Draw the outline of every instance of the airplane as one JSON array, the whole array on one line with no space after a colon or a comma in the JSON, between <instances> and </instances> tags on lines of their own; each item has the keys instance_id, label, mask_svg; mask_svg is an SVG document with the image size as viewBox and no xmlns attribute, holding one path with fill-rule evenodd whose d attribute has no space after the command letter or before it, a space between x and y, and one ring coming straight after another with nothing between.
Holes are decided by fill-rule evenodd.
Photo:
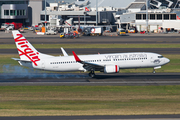
<instances>
[{"instance_id":1,"label":"airplane","mask_svg":"<svg viewBox=\"0 0 180 120\"><path fill-rule=\"evenodd\" d=\"M73 51L72 50L73 55L68 55L65 50L61 48L62 51L64 56L54 56L45 54L38 52L22 34L17 30L13 30L12 32L17 48L20 58L11 58L19 62L20 65L25 66L32 68L51 71L67 72L70 71L84 71L84 72L88 71L91 78L95 77L95 71L98 71L106 73L119 73L120 69L141 68L153 68L155 74L155 69L162 68L160 67L170 62L170 60L157 53L145 52L141 52L119 53L102 54L84 55L78 55Z\"/></svg>"}]
</instances>

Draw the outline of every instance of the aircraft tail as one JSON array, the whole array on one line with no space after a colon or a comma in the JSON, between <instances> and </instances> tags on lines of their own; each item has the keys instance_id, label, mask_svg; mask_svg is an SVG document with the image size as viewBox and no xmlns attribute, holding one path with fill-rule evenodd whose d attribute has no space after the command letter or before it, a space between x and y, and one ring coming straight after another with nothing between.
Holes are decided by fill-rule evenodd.
<instances>
[{"instance_id":1,"label":"aircraft tail","mask_svg":"<svg viewBox=\"0 0 180 120\"><path fill-rule=\"evenodd\" d=\"M20 60L24 61L28 61L33 62L35 66L37 66L37 62L41 60L41 58L49 56L50 55L46 55L38 52L29 42L18 30L13 30L15 31L12 31L13 36L16 44L17 48L20 58Z\"/></svg>"},{"instance_id":2,"label":"aircraft tail","mask_svg":"<svg viewBox=\"0 0 180 120\"><path fill-rule=\"evenodd\" d=\"M86 7L85 7L85 11L91 11Z\"/></svg>"}]
</instances>

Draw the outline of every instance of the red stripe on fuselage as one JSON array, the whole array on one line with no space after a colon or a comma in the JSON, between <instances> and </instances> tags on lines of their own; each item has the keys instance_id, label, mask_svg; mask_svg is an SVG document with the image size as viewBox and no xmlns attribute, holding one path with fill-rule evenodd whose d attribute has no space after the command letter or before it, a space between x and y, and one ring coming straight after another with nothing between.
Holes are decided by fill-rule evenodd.
<instances>
[{"instance_id":1,"label":"red stripe on fuselage","mask_svg":"<svg viewBox=\"0 0 180 120\"><path fill-rule=\"evenodd\" d=\"M117 74L118 71L118 67L119 66L115 65L115 70Z\"/></svg>"}]
</instances>

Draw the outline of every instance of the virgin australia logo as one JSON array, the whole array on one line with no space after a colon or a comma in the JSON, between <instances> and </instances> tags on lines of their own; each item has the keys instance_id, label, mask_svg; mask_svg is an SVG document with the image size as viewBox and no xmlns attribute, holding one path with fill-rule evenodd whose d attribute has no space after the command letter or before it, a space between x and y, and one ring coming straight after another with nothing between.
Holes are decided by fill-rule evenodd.
<instances>
[{"instance_id":1,"label":"virgin australia logo","mask_svg":"<svg viewBox=\"0 0 180 120\"><path fill-rule=\"evenodd\" d=\"M157 59L152 62L155 64L159 64L161 62L159 61L161 60Z\"/></svg>"},{"instance_id":2,"label":"virgin australia logo","mask_svg":"<svg viewBox=\"0 0 180 120\"><path fill-rule=\"evenodd\" d=\"M34 52L30 47L28 44L28 42L25 38L24 40L23 37L21 34L17 34L17 36L19 37L15 38L15 43L16 41L18 45L18 49L17 47L18 51L22 54L18 54L21 56L24 55L30 60L34 63L35 66L37 66L37 63L35 62L40 61L39 57L38 56L39 53L38 52Z\"/></svg>"}]
</instances>

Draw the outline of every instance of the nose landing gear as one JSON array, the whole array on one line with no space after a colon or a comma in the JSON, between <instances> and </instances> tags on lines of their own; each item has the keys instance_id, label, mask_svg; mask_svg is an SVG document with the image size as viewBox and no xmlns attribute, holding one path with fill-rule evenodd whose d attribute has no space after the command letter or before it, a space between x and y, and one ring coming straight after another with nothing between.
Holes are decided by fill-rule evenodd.
<instances>
[{"instance_id":1,"label":"nose landing gear","mask_svg":"<svg viewBox=\"0 0 180 120\"><path fill-rule=\"evenodd\" d=\"M153 68L153 72L151 73L155 74L156 73L155 68Z\"/></svg>"}]
</instances>

